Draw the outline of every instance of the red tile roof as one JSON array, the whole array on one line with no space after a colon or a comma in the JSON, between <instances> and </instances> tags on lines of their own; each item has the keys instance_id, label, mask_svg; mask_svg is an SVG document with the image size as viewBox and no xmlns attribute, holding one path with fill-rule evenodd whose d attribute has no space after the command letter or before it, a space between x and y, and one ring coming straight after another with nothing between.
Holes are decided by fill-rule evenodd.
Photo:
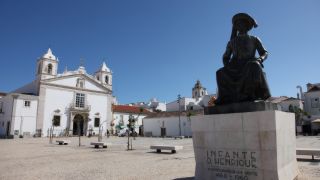
<instances>
[{"instance_id":1,"label":"red tile roof","mask_svg":"<svg viewBox=\"0 0 320 180\"><path fill-rule=\"evenodd\" d=\"M142 108L138 107L134 106L122 105L113 105L113 112L118 112L127 113L138 114L140 113L140 109ZM143 110L141 114L150 114L153 113L149 111L143 108L142 107Z\"/></svg>"}]
</instances>

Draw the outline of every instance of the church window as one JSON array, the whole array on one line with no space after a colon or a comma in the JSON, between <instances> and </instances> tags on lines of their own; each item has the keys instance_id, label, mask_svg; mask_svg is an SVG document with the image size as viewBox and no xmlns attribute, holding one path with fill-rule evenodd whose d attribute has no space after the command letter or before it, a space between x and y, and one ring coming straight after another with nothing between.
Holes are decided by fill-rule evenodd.
<instances>
[{"instance_id":1,"label":"church window","mask_svg":"<svg viewBox=\"0 0 320 180\"><path fill-rule=\"evenodd\" d=\"M52 74L52 64L48 64L47 74L48 72L48 74Z\"/></svg>"},{"instance_id":2,"label":"church window","mask_svg":"<svg viewBox=\"0 0 320 180\"><path fill-rule=\"evenodd\" d=\"M24 106L26 107L30 107L31 106L31 102L29 101L24 101Z\"/></svg>"},{"instance_id":3,"label":"church window","mask_svg":"<svg viewBox=\"0 0 320 180\"><path fill-rule=\"evenodd\" d=\"M85 94L80 93L76 93L76 105L75 103L76 107L83 108L85 107Z\"/></svg>"},{"instance_id":4,"label":"church window","mask_svg":"<svg viewBox=\"0 0 320 180\"><path fill-rule=\"evenodd\" d=\"M60 124L61 116L59 115L54 115L53 120L53 126L60 126Z\"/></svg>"},{"instance_id":5,"label":"church window","mask_svg":"<svg viewBox=\"0 0 320 180\"><path fill-rule=\"evenodd\" d=\"M94 121L94 127L99 127L100 123L100 118L95 118Z\"/></svg>"},{"instance_id":6,"label":"church window","mask_svg":"<svg viewBox=\"0 0 320 180\"><path fill-rule=\"evenodd\" d=\"M83 80L85 79L79 79L81 78L77 79L77 83L76 87L80 88L84 88L85 81Z\"/></svg>"},{"instance_id":7,"label":"church window","mask_svg":"<svg viewBox=\"0 0 320 180\"><path fill-rule=\"evenodd\" d=\"M109 77L107 76L105 76L105 83L109 84Z\"/></svg>"},{"instance_id":8,"label":"church window","mask_svg":"<svg viewBox=\"0 0 320 180\"><path fill-rule=\"evenodd\" d=\"M97 80L99 81L100 80L98 75L97 77L96 75Z\"/></svg>"}]
</instances>

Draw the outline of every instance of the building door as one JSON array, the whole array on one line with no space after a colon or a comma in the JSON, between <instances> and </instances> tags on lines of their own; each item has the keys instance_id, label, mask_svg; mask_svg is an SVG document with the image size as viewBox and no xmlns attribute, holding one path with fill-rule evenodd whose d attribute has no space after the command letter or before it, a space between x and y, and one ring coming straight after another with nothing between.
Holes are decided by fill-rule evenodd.
<instances>
[{"instance_id":1,"label":"building door","mask_svg":"<svg viewBox=\"0 0 320 180\"><path fill-rule=\"evenodd\" d=\"M143 125L139 126L139 136L143 136L143 126L141 126Z\"/></svg>"},{"instance_id":2,"label":"building door","mask_svg":"<svg viewBox=\"0 0 320 180\"><path fill-rule=\"evenodd\" d=\"M85 135L84 134L84 119L82 115L77 114L74 118L73 121L73 135L78 135L80 133L81 136Z\"/></svg>"},{"instance_id":3,"label":"building door","mask_svg":"<svg viewBox=\"0 0 320 180\"><path fill-rule=\"evenodd\" d=\"M10 122L7 122L6 136L9 136L10 134Z\"/></svg>"},{"instance_id":4,"label":"building door","mask_svg":"<svg viewBox=\"0 0 320 180\"><path fill-rule=\"evenodd\" d=\"M165 137L166 135L166 128L161 127L161 137Z\"/></svg>"}]
</instances>

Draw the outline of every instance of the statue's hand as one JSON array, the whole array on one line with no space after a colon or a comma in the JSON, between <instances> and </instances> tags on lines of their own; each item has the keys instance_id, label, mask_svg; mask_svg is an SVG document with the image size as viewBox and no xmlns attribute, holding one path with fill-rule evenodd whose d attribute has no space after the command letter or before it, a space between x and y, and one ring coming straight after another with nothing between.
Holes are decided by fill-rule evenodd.
<instances>
[{"instance_id":1,"label":"statue's hand","mask_svg":"<svg viewBox=\"0 0 320 180\"><path fill-rule=\"evenodd\" d=\"M260 64L262 68L264 68L263 61L260 57L255 60Z\"/></svg>"}]
</instances>

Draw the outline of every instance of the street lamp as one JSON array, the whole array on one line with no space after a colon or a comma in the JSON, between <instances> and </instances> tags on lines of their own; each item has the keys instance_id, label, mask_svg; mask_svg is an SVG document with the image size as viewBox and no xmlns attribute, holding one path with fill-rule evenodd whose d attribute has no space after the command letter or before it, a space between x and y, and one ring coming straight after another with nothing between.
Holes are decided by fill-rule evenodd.
<instances>
[{"instance_id":1,"label":"street lamp","mask_svg":"<svg viewBox=\"0 0 320 180\"><path fill-rule=\"evenodd\" d=\"M177 101L179 109L179 115L178 113L179 117L179 136L181 136L181 121L180 117L181 107L180 106L181 96L182 95L178 94L178 97Z\"/></svg>"}]
</instances>

